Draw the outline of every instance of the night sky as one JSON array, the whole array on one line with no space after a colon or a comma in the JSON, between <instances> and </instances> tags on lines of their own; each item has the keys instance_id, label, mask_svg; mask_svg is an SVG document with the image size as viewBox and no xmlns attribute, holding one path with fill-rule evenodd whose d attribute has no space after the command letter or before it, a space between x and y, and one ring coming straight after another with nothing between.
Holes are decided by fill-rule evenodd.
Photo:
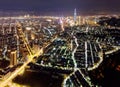
<instances>
[{"instance_id":1,"label":"night sky","mask_svg":"<svg viewBox=\"0 0 120 87\"><path fill-rule=\"evenodd\" d=\"M120 0L0 0L0 10L5 11L31 11L48 13L51 12L68 12L73 11L74 8L78 8L76 9L80 12L87 12L102 11L115 12L119 12L120 10Z\"/></svg>"}]
</instances>

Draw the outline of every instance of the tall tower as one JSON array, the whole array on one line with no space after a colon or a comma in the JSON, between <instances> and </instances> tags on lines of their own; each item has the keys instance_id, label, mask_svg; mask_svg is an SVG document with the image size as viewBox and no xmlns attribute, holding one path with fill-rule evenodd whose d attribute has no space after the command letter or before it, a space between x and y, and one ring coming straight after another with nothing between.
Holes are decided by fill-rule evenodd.
<instances>
[{"instance_id":1,"label":"tall tower","mask_svg":"<svg viewBox=\"0 0 120 87\"><path fill-rule=\"evenodd\" d=\"M75 7L74 12L74 22L76 25L77 15L77 11Z\"/></svg>"},{"instance_id":2,"label":"tall tower","mask_svg":"<svg viewBox=\"0 0 120 87\"><path fill-rule=\"evenodd\" d=\"M13 66L17 64L17 52L15 51L11 51L10 56L10 66Z\"/></svg>"},{"instance_id":3,"label":"tall tower","mask_svg":"<svg viewBox=\"0 0 120 87\"><path fill-rule=\"evenodd\" d=\"M64 31L64 27L63 18L60 18L60 22L61 30Z\"/></svg>"}]
</instances>

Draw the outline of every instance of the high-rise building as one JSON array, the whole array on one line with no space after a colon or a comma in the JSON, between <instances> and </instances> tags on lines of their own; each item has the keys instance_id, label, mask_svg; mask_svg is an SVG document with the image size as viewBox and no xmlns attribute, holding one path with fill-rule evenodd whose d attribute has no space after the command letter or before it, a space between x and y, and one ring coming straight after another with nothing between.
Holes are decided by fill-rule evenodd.
<instances>
[{"instance_id":1,"label":"high-rise building","mask_svg":"<svg viewBox=\"0 0 120 87\"><path fill-rule=\"evenodd\" d=\"M10 56L10 66L13 66L17 64L17 51L11 51Z\"/></svg>"},{"instance_id":2,"label":"high-rise building","mask_svg":"<svg viewBox=\"0 0 120 87\"><path fill-rule=\"evenodd\" d=\"M60 18L60 22L61 30L64 31L64 27L63 18Z\"/></svg>"},{"instance_id":3,"label":"high-rise building","mask_svg":"<svg viewBox=\"0 0 120 87\"><path fill-rule=\"evenodd\" d=\"M78 16L78 25L81 25L81 16Z\"/></svg>"},{"instance_id":4,"label":"high-rise building","mask_svg":"<svg viewBox=\"0 0 120 87\"><path fill-rule=\"evenodd\" d=\"M76 23L77 19L77 11L75 7L74 12L74 23Z\"/></svg>"}]
</instances>

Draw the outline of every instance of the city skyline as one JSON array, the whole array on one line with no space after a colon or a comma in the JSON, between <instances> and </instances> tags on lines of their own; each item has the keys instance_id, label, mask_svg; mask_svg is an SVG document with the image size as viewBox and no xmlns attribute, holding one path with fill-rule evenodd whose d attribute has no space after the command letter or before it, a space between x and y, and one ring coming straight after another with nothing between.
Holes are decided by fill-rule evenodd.
<instances>
[{"instance_id":1,"label":"city skyline","mask_svg":"<svg viewBox=\"0 0 120 87\"><path fill-rule=\"evenodd\" d=\"M120 79L120 19L120 1L118 0L86 0L26 0L0 0L0 87L118 87Z\"/></svg>"}]
</instances>

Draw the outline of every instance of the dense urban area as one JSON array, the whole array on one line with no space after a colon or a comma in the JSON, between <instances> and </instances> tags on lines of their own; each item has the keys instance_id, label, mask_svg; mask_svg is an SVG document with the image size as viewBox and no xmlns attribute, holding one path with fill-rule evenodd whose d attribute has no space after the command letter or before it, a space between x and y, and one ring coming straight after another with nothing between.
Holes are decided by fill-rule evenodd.
<instances>
[{"instance_id":1,"label":"dense urban area","mask_svg":"<svg viewBox=\"0 0 120 87\"><path fill-rule=\"evenodd\" d=\"M83 16L77 16L76 9L74 10L74 16L56 17L58 16L31 16L29 15L9 17L0 17L0 87L118 87L120 79L120 61L119 57L120 51L120 17L117 15L105 15Z\"/></svg>"}]
</instances>

